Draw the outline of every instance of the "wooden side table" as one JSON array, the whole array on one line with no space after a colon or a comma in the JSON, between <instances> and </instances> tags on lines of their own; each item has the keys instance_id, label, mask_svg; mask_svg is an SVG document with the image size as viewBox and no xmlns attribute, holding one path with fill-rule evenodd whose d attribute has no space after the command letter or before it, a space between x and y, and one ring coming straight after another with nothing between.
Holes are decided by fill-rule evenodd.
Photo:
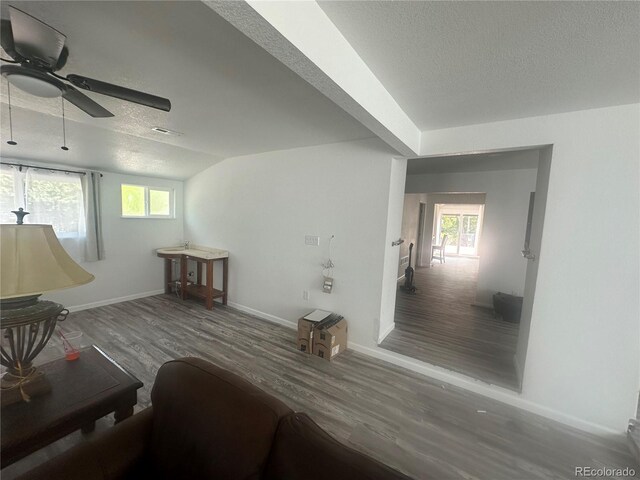
<instances>
[{"instance_id":1,"label":"wooden side table","mask_svg":"<svg viewBox=\"0 0 640 480\"><path fill-rule=\"evenodd\" d=\"M92 430L97 419L114 412L116 423L132 415L134 406L137 402L137 390L144 385L139 380L120 366L95 345L81 350L79 359L70 362L63 358L42 365L38 368L44 372L52 386L52 391L44 396L34 398L29 402L23 402L3 407L0 418L1 430L0 462L3 468L47 445L79 429L85 433Z\"/></svg>"},{"instance_id":2,"label":"wooden side table","mask_svg":"<svg viewBox=\"0 0 640 480\"><path fill-rule=\"evenodd\" d=\"M156 250L157 256L164 259L165 264L164 268L165 274L165 293L169 294L175 290L179 290L180 298L184 300L190 296L204 300L206 308L212 310L215 298L221 298L222 304L227 305L228 287L228 252L219 249L199 250L195 247L190 249L180 249L173 247ZM222 291L213 287L213 277L214 265L217 261L222 264ZM188 273L189 261L196 261L196 277L195 282L189 283ZM178 279L173 279L172 261L180 261L180 275ZM206 280L203 285L203 266L206 270L205 275ZM176 286L179 281L180 287Z\"/></svg>"}]
</instances>

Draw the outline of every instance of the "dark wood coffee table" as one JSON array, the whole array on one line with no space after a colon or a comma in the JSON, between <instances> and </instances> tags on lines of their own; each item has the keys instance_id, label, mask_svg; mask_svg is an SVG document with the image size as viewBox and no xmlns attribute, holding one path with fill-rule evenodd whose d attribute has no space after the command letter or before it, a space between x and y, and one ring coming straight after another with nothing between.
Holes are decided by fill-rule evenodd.
<instances>
[{"instance_id":1,"label":"dark wood coffee table","mask_svg":"<svg viewBox=\"0 0 640 480\"><path fill-rule=\"evenodd\" d=\"M3 407L0 415L1 431L0 461L3 468L39 449L79 429L86 433L92 430L97 419L114 412L116 423L132 415L134 406L137 402L137 390L144 385L139 380L125 370L95 345L81 350L79 359L70 362L63 358L42 365L38 368L44 372L52 386L52 391L42 396L33 398L28 402L23 402Z\"/></svg>"}]
</instances>

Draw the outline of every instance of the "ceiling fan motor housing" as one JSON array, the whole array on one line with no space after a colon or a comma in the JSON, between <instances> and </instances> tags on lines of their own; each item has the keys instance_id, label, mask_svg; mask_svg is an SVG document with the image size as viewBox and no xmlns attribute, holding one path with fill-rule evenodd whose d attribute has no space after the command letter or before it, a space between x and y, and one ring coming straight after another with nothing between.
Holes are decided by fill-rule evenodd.
<instances>
[{"instance_id":1,"label":"ceiling fan motor housing","mask_svg":"<svg viewBox=\"0 0 640 480\"><path fill-rule=\"evenodd\" d=\"M53 98L61 96L65 90L65 85L57 79L35 68L25 66L11 65L3 65L0 69L2 75L14 86L32 95L47 98Z\"/></svg>"}]
</instances>

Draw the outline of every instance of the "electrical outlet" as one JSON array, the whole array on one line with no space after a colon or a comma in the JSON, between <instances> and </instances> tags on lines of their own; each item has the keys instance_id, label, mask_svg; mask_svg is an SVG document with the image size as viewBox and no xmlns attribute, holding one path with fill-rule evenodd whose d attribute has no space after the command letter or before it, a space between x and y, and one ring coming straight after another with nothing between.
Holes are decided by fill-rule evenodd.
<instances>
[{"instance_id":1,"label":"electrical outlet","mask_svg":"<svg viewBox=\"0 0 640 480\"><path fill-rule=\"evenodd\" d=\"M309 300L310 298L309 291L305 290L304 290L302 294L303 300Z\"/></svg>"},{"instance_id":2,"label":"electrical outlet","mask_svg":"<svg viewBox=\"0 0 640 480\"><path fill-rule=\"evenodd\" d=\"M305 245L315 246L319 246L319 236L307 235L305 235Z\"/></svg>"}]
</instances>

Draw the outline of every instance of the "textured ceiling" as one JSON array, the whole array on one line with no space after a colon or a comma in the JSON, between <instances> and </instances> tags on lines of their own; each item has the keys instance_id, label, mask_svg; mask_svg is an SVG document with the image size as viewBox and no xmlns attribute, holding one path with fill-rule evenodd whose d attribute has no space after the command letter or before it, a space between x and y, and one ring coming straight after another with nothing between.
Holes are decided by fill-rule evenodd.
<instances>
[{"instance_id":1,"label":"textured ceiling","mask_svg":"<svg viewBox=\"0 0 640 480\"><path fill-rule=\"evenodd\" d=\"M70 137L69 161L123 172L148 174L155 171L162 176L184 178L224 158L261 152L371 137L371 132L200 2L109 2L111 1L10 2L66 34L70 55L62 74L75 73L167 97L173 102L172 112L167 113L94 94L88 94L115 114L115 118L93 119L67 103L67 116L79 124L73 127L80 134ZM23 140L9 152L3 147L2 154L18 158L62 162L56 130L48 116L60 116L60 100L32 97L13 88L12 104L46 115L24 114L25 123L16 116L13 132ZM150 131L152 126L165 127L185 134L175 138ZM7 86L3 78L0 98L6 103ZM7 2L2 2L2 18L8 17ZM3 110L2 119L3 135L7 116ZM54 144L55 154L43 146Z\"/></svg>"},{"instance_id":2,"label":"textured ceiling","mask_svg":"<svg viewBox=\"0 0 640 480\"><path fill-rule=\"evenodd\" d=\"M407 169L407 175L433 174L440 173L456 173L524 169L534 169L538 168L539 151L535 149L523 150L446 156L418 158L408 160Z\"/></svg>"},{"instance_id":3,"label":"textured ceiling","mask_svg":"<svg viewBox=\"0 0 640 480\"><path fill-rule=\"evenodd\" d=\"M66 120L66 143L70 150L64 151L59 148L63 145L62 120L58 117L18 107L13 107L13 138L18 144L14 146L7 145L4 141L0 143L0 157L20 160L26 163L33 161L78 167L85 167L105 171L137 174L154 177L177 179L186 179L220 160L207 154L133 135L113 131L90 124ZM3 140L9 139L8 109L3 108L0 134Z\"/></svg>"},{"instance_id":4,"label":"textured ceiling","mask_svg":"<svg viewBox=\"0 0 640 480\"><path fill-rule=\"evenodd\" d=\"M395 99L421 130L427 130L638 102L640 98L640 2L550 2L322 1L321 7Z\"/></svg>"}]
</instances>

